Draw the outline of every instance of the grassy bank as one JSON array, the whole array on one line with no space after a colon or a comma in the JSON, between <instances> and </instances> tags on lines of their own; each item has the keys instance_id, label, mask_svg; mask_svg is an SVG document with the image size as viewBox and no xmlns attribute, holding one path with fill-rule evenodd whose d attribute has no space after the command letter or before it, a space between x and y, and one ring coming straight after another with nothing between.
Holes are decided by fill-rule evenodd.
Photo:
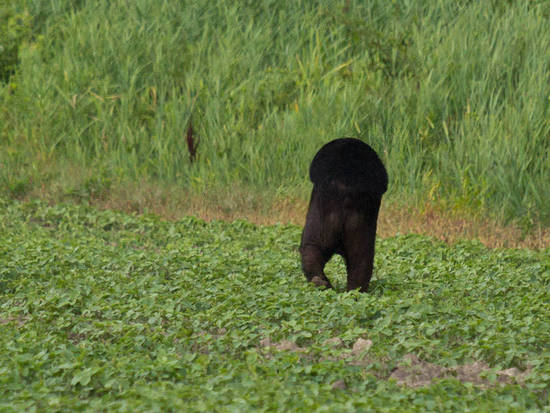
<instances>
[{"instance_id":1,"label":"grassy bank","mask_svg":"<svg viewBox=\"0 0 550 413\"><path fill-rule=\"evenodd\" d=\"M304 2L188 2L151 0L99 2L20 0L13 12L25 16L15 71L0 85L0 189L16 197L51 189L70 196L119 190L128 183L153 182L160 187L179 186L193 196L234 187L256 192L305 199L308 191L307 166L316 150L327 140L344 135L357 136L371 144L382 156L391 177L389 199L406 199L413 203L431 202L449 210L468 210L502 220L514 220L525 226L550 222L549 112L550 8L546 2L380 1ZM196 161L191 162L185 134L191 120L198 145Z\"/></svg>"}]
</instances>

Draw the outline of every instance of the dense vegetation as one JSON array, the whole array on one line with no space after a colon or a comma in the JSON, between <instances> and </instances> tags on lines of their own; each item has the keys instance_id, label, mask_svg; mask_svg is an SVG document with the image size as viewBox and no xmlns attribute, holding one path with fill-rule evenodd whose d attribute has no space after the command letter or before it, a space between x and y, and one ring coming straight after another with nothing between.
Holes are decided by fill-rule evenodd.
<instances>
[{"instance_id":1,"label":"dense vegetation","mask_svg":"<svg viewBox=\"0 0 550 413\"><path fill-rule=\"evenodd\" d=\"M158 203L176 187L188 196L244 197L241 203L262 204L271 196L292 199L308 196L307 168L313 154L326 140L345 135L358 136L377 149L390 173L389 200L438 204L444 210L477 212L529 226L550 223L550 81L550 3L452 0L370 1L162 1L0 0L0 411L106 410L111 411L358 411L550 411L550 251L488 249L476 241L463 241L452 246L416 235L378 239L374 278L368 293L344 292L345 268L337 258L326 269L337 290L325 292L305 283L296 251L301 229L292 225L256 226L244 221L209 223L190 217L175 222L90 208L87 202L75 205L13 200L18 197L54 194L49 199L97 200L112 196L121 188L157 191L149 198Z\"/></svg>"},{"instance_id":2,"label":"dense vegetation","mask_svg":"<svg viewBox=\"0 0 550 413\"><path fill-rule=\"evenodd\" d=\"M453 1L298 1L289 3L269 0L242 2L224 1L135 1L85 2L74 0L0 0L0 144L0 189L19 197L40 187L81 196L98 196L131 182L153 182L156 186L178 185L195 194L232 188L306 197L308 161L323 142L344 135L359 136L377 149L386 163L391 177L390 197L441 203L446 207L482 211L500 218L522 220L525 224L550 221L550 167L547 153L550 149L550 83L547 76L550 65L550 7L548 2ZM196 162L191 163L185 133L191 119L195 140L200 139Z\"/></svg>"},{"instance_id":3,"label":"dense vegetation","mask_svg":"<svg viewBox=\"0 0 550 413\"><path fill-rule=\"evenodd\" d=\"M304 281L296 251L300 229L294 226L257 227L243 221L207 223L190 217L178 222L164 222L153 216L134 216L84 207L0 201L0 411L92 410L111 411L169 411L170 407L191 411L353 411L358 408L374 408L378 411L529 411L548 408L550 381L550 251L490 250L475 242L464 242L453 247L417 235L379 240L375 274L369 294L345 293L345 269L341 262L331 262L329 271L338 291L320 291ZM392 375L408 352L426 362L419 367L440 366L456 372L418 387L398 384ZM458 368L476 362L485 366L474 383L461 378ZM498 371L516 368L521 375L505 384L499 382ZM364 355L350 349L359 338L373 342Z\"/></svg>"}]
</instances>

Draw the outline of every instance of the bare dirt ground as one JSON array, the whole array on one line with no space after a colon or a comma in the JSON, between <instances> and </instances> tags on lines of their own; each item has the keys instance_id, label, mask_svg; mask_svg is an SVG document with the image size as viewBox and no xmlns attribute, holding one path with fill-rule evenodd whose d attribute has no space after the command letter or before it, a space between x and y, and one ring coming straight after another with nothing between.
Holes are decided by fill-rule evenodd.
<instances>
[{"instance_id":1,"label":"bare dirt ground","mask_svg":"<svg viewBox=\"0 0 550 413\"><path fill-rule=\"evenodd\" d=\"M20 327L24 325L29 319L29 317L25 316L20 316L18 317L17 317L0 318L0 325L11 323L16 323L18 327Z\"/></svg>"},{"instance_id":2,"label":"bare dirt ground","mask_svg":"<svg viewBox=\"0 0 550 413\"><path fill-rule=\"evenodd\" d=\"M537 249L550 247L550 228L537 228L527 233L516 225L502 225L488 219L461 215L457 213L450 213L430 205L420 208L416 208L393 204L383 201L378 220L378 236L385 238L401 234L419 234L431 236L451 244L462 239L477 239L490 248L526 248ZM188 199L177 206L159 203L152 199L144 204L113 200L106 203L105 207L129 211L141 212L146 211L153 212L169 219L178 219L185 215L193 215L208 221L215 219L229 220L244 219L259 225L269 225L279 223L287 223L303 226L308 205L306 201L298 199L282 199L273 204L264 205L261 200L249 200L245 198L238 200L219 200L219 202L212 202L205 199Z\"/></svg>"},{"instance_id":3,"label":"bare dirt ground","mask_svg":"<svg viewBox=\"0 0 550 413\"><path fill-rule=\"evenodd\" d=\"M176 220L188 215L192 215L208 221L216 219L231 221L237 219L244 219L256 224L267 225L279 223L303 226L309 201L299 198L277 198L273 194L251 193L243 189L233 188L223 193L212 190L201 195L188 196L181 188L160 188L147 182L139 185L133 184L112 188L108 192L85 200L97 208L117 210L132 213L153 213L169 220ZM451 244L462 239L477 239L488 247L525 248L537 249L550 247L550 227L536 227L527 232L515 224L503 225L492 220L464 212L450 211L434 204L413 207L398 200L384 197L382 203L378 224L378 235L384 238L402 234L412 233L432 236ZM81 201L66 196L61 188L45 188L32 191L26 199L38 198L54 203L62 201Z\"/></svg>"},{"instance_id":4,"label":"bare dirt ground","mask_svg":"<svg viewBox=\"0 0 550 413\"><path fill-rule=\"evenodd\" d=\"M411 353L404 355L393 369L387 370L387 360L378 360L369 354L369 350L373 344L371 340L360 338L356 340L351 349L347 348L339 337L334 337L322 343L326 347L341 350L338 355L321 356L319 360L326 360L335 361L344 360L352 365L364 367L377 377L386 380L394 380L398 385L414 388L425 387L430 385L435 379L454 378L463 383L472 383L477 386L485 388L501 384L522 384L530 371L522 371L514 367L504 370L496 370L483 361L478 361L450 367L443 366L422 360L416 355ZM263 350L266 357L270 357L272 351L290 351L300 353L303 357L316 358L310 354L310 349L302 347L291 341L285 339L274 343L268 336L260 341L259 347ZM335 389L346 389L345 380L338 380L331 385ZM488 377L492 374L496 377L492 380ZM375 366L382 366L381 370Z\"/></svg>"},{"instance_id":5,"label":"bare dirt ground","mask_svg":"<svg viewBox=\"0 0 550 413\"><path fill-rule=\"evenodd\" d=\"M477 361L452 367L445 367L419 359L415 354L406 354L402 359L398 365L392 372L388 379L394 379L398 384L410 387L422 387L430 385L431 381L435 379L450 378L455 378L462 382L469 382L482 387L487 387L494 384L485 375L493 371L489 365L482 361ZM494 371L496 375L496 382L501 384L522 383L529 371L523 372L516 368L510 368L510 369Z\"/></svg>"}]
</instances>

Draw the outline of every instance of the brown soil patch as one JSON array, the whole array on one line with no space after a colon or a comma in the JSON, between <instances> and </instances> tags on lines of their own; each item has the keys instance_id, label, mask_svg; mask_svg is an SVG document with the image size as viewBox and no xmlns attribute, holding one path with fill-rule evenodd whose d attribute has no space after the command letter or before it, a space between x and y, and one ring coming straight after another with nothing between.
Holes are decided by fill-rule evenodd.
<instances>
[{"instance_id":1,"label":"brown soil patch","mask_svg":"<svg viewBox=\"0 0 550 413\"><path fill-rule=\"evenodd\" d=\"M0 318L0 325L2 325L12 323L16 323L18 327L20 327L24 325L29 319L29 317L25 316L20 316L16 317L12 316L10 316L6 318Z\"/></svg>"},{"instance_id":2,"label":"brown soil patch","mask_svg":"<svg viewBox=\"0 0 550 413\"><path fill-rule=\"evenodd\" d=\"M68 339L72 344L77 345L88 338L88 335L86 334L79 333L73 332L69 332L67 336Z\"/></svg>"},{"instance_id":3,"label":"brown soil patch","mask_svg":"<svg viewBox=\"0 0 550 413\"><path fill-rule=\"evenodd\" d=\"M405 234L412 233L432 236L445 242L451 244L463 239L478 240L488 247L495 248L523 248L538 249L550 247L550 228L538 227L527 233L515 224L503 225L489 219L464 213L450 212L429 204L425 205L421 208L414 208L390 204L382 206L378 223L378 234L382 237L389 237L398 234Z\"/></svg>"},{"instance_id":4,"label":"brown soil patch","mask_svg":"<svg viewBox=\"0 0 550 413\"><path fill-rule=\"evenodd\" d=\"M395 380L398 384L410 387L421 387L428 386L431 382L432 379L445 377L446 369L443 367L417 359L419 358L413 354L409 354L404 356L403 360L391 374L389 378Z\"/></svg>"},{"instance_id":5,"label":"brown soil patch","mask_svg":"<svg viewBox=\"0 0 550 413\"><path fill-rule=\"evenodd\" d=\"M323 343L324 346L326 346L334 348L339 349L344 347L344 344L342 340L338 337L336 337L325 340Z\"/></svg>"},{"instance_id":6,"label":"brown soil patch","mask_svg":"<svg viewBox=\"0 0 550 413\"><path fill-rule=\"evenodd\" d=\"M272 348L278 351L286 351L301 352L305 352L307 348L300 347L295 343L291 341L287 340L283 340L279 342L272 342L269 337L260 340L260 346L266 348Z\"/></svg>"},{"instance_id":7,"label":"brown soil patch","mask_svg":"<svg viewBox=\"0 0 550 413\"><path fill-rule=\"evenodd\" d=\"M331 386L333 390L346 390L347 388L347 386L344 380L338 380L331 385Z\"/></svg>"},{"instance_id":8,"label":"brown soil patch","mask_svg":"<svg viewBox=\"0 0 550 413\"><path fill-rule=\"evenodd\" d=\"M376 359L367 353L373 344L371 340L360 338L356 340L351 349L346 349L342 340L336 337L323 341L323 346L331 348L330 352L337 349L344 349L338 355L321 356L320 360L340 361L344 360L351 365L372 369L372 373L377 377L384 380L391 379L395 380L399 385L414 388L425 387L431 385L432 381L437 379L454 378L463 383L472 383L480 387L485 388L500 384L522 384L531 370L522 371L514 367L504 370L495 371L488 365L482 361L478 361L452 367L446 367L422 360L415 354L406 354L392 371L384 374L376 368L374 364L387 372L386 360ZM308 353L308 349L288 340L282 340L278 342L272 342L268 336L260 341L260 347L271 350L296 352L301 354ZM338 380L331 385L333 389L346 390L345 380ZM496 382L485 377L489 373L496 373Z\"/></svg>"},{"instance_id":9,"label":"brown soil patch","mask_svg":"<svg viewBox=\"0 0 550 413\"><path fill-rule=\"evenodd\" d=\"M448 368L421 360L415 354L407 354L389 376L390 379L394 379L399 385L415 388L429 386L434 379L451 378L455 378L462 382L469 382L481 387L487 387L495 384L482 376L492 369L484 362L480 361ZM522 372L516 368L511 368L506 370L496 371L497 383L503 384L522 383L529 372L529 371Z\"/></svg>"},{"instance_id":10,"label":"brown soil patch","mask_svg":"<svg viewBox=\"0 0 550 413\"><path fill-rule=\"evenodd\" d=\"M352 348L351 354L357 357L363 355L372 347L373 343L371 340L360 338L358 338L354 344Z\"/></svg>"},{"instance_id":11,"label":"brown soil patch","mask_svg":"<svg viewBox=\"0 0 550 413\"><path fill-rule=\"evenodd\" d=\"M178 187L166 187L162 188L150 183L131 183L111 188L108 192L87 200L93 205L100 208L139 213L153 213L170 220L180 219L185 216L192 215L208 221L215 219L227 220L244 219L256 224L269 225L277 223L288 223L303 226L308 205L308 200L297 197L278 198L272 195L260 193L253 193L243 188L232 188L224 193L212 190L201 195L190 196ZM514 225L503 225L491 220L463 212L453 212L429 203L419 207L412 207L397 199L384 198L380 213L378 227L378 235L384 238L402 234L414 233L433 236L446 242L452 243L462 239L477 239L489 247L531 248L536 249L550 247L550 228L538 227L526 234L522 229ZM70 200L63 189L44 188L33 191L26 199L39 198L53 203Z\"/></svg>"},{"instance_id":12,"label":"brown soil patch","mask_svg":"<svg viewBox=\"0 0 550 413\"><path fill-rule=\"evenodd\" d=\"M475 361L475 362L463 365L456 366L455 368L448 369L448 372L452 374L454 373L459 381L464 382L469 382L480 385L488 384L486 380L483 380L480 376L480 374L491 369L488 365L483 362L479 361Z\"/></svg>"}]
</instances>

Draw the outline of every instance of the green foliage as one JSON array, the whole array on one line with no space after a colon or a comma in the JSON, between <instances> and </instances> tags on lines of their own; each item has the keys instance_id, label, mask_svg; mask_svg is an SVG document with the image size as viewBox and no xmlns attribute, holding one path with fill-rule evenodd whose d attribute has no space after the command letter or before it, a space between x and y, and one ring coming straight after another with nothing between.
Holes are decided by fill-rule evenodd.
<instances>
[{"instance_id":1,"label":"green foliage","mask_svg":"<svg viewBox=\"0 0 550 413\"><path fill-rule=\"evenodd\" d=\"M297 253L300 229L292 226L257 227L243 221L208 223L192 218L170 223L153 216L133 216L81 206L61 205L50 207L39 202L27 203L0 201L0 411L57 411L61 410L128 411L515 411L548 410L550 378L550 251L490 250L475 242L463 242L452 247L420 236L395 237L377 242L376 271L369 294L343 293L345 282L342 263L331 262L330 273L338 291L321 291L304 282ZM486 378L490 381L496 369L532 369L523 384L477 386L452 379L440 380L425 388L401 387L386 377L405 353L411 353L444 367L481 359L492 367ZM339 336L348 348L359 336L373 341L367 365L353 365L338 357L348 350L328 347L324 340ZM266 350L259 342L268 336L273 341L290 340L307 349L306 353ZM331 389L336 380L345 380L346 390Z\"/></svg>"},{"instance_id":2,"label":"green foliage","mask_svg":"<svg viewBox=\"0 0 550 413\"><path fill-rule=\"evenodd\" d=\"M18 53L21 43L30 39L32 31L31 24L32 20L28 10L21 10L18 6L18 2L11 0L0 0L0 82L6 82L14 71L18 62Z\"/></svg>"},{"instance_id":3,"label":"green foliage","mask_svg":"<svg viewBox=\"0 0 550 413\"><path fill-rule=\"evenodd\" d=\"M243 3L228 1L133 1L87 2L58 0L25 2L40 29L43 40L20 51L21 61L13 87L0 88L0 179L1 188L11 188L17 175L7 170L26 170L33 179L29 189L43 184L40 172L49 169L54 183L69 162L84 169L116 170L129 179L176 183L200 194L205 188L237 186L306 195L308 164L316 150L328 140L345 135L359 136L374 146L386 162L390 176L390 195L444 203L450 208L466 208L488 212L500 218L523 220L525 224L550 220L549 118L550 11L547 2L392 1L327 1L283 3L266 0ZM200 140L197 163L190 163L184 134L190 119Z\"/></svg>"}]
</instances>

